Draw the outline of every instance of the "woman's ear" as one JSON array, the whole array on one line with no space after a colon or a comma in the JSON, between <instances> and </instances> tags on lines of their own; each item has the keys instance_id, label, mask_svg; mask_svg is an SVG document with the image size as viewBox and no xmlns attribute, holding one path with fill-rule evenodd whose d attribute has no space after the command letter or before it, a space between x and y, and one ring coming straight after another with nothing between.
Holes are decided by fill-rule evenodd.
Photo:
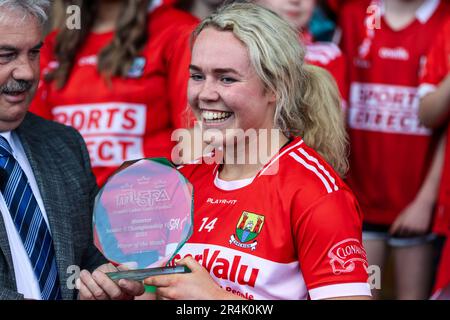
<instances>
[{"instance_id":1,"label":"woman's ear","mask_svg":"<svg viewBox=\"0 0 450 320\"><path fill-rule=\"evenodd\" d=\"M276 91L272 89L267 85L265 85L263 90L264 90L263 94L268 98L268 102L275 105L277 100L277 95Z\"/></svg>"},{"instance_id":2,"label":"woman's ear","mask_svg":"<svg viewBox=\"0 0 450 320\"><path fill-rule=\"evenodd\" d=\"M269 102L272 103L276 103L277 97L276 93L272 90L269 89L267 93L268 94Z\"/></svg>"}]
</instances>

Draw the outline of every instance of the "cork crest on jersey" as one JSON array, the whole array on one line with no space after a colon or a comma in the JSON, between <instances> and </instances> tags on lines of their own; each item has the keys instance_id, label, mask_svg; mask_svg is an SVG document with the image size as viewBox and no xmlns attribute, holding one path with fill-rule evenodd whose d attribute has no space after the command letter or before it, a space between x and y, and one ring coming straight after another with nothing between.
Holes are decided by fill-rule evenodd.
<instances>
[{"instance_id":1,"label":"cork crest on jersey","mask_svg":"<svg viewBox=\"0 0 450 320\"><path fill-rule=\"evenodd\" d=\"M238 247L246 249L250 248L253 252L255 250L258 243L256 239L262 230L265 221L265 217L259 214L246 211L243 211L239 219L237 224L235 233L231 235L229 243Z\"/></svg>"}]
</instances>

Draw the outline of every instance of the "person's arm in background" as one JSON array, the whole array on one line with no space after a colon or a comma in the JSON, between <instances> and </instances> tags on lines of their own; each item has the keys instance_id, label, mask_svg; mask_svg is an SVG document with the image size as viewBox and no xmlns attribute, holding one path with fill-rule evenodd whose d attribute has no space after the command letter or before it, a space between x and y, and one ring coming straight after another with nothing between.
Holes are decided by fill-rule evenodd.
<instances>
[{"instance_id":1,"label":"person's arm in background","mask_svg":"<svg viewBox=\"0 0 450 320\"><path fill-rule=\"evenodd\" d=\"M435 91L427 94L422 98L420 102L419 113L419 117L422 123L426 126L432 128L439 128L448 123L450 116L450 72L446 77L438 86Z\"/></svg>"},{"instance_id":2,"label":"person's arm in background","mask_svg":"<svg viewBox=\"0 0 450 320\"><path fill-rule=\"evenodd\" d=\"M448 37L448 32L450 32L450 18L442 28L426 57L426 61L422 74L421 83L419 87L419 95L421 98L419 108L419 119L424 125L430 128L440 128L446 125L450 118L450 41Z\"/></svg>"},{"instance_id":3,"label":"person's arm in background","mask_svg":"<svg viewBox=\"0 0 450 320\"><path fill-rule=\"evenodd\" d=\"M403 210L391 226L390 233L403 236L407 235L424 234L429 230L432 220L433 210L437 200L442 171L444 165L445 151L446 137L444 134L440 139L429 171L414 201Z\"/></svg>"},{"instance_id":4,"label":"person's arm in background","mask_svg":"<svg viewBox=\"0 0 450 320\"><path fill-rule=\"evenodd\" d=\"M433 129L443 129L448 122L450 113L450 75L448 74L450 65L445 51L447 34L443 32L437 36L432 48L428 53L426 62L419 87L419 96L421 97L418 115L420 120L424 125ZM445 133L440 140L432 164L425 180L414 201L406 207L393 224L390 230L392 234L406 235L415 234L422 234L428 231L431 221L433 211L437 198L445 157L445 152L446 138Z\"/></svg>"}]
</instances>

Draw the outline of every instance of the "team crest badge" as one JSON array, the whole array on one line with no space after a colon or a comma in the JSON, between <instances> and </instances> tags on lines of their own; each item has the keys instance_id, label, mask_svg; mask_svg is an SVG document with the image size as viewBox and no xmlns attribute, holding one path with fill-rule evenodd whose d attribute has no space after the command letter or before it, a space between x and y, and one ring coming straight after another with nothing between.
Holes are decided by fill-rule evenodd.
<instances>
[{"instance_id":1,"label":"team crest badge","mask_svg":"<svg viewBox=\"0 0 450 320\"><path fill-rule=\"evenodd\" d=\"M236 226L236 230L235 234L231 235L229 242L231 244L233 244L241 248L251 248L252 251L256 249L257 241L255 240L260 233L264 224L265 220L265 216L245 211L244 211L241 216Z\"/></svg>"}]
</instances>

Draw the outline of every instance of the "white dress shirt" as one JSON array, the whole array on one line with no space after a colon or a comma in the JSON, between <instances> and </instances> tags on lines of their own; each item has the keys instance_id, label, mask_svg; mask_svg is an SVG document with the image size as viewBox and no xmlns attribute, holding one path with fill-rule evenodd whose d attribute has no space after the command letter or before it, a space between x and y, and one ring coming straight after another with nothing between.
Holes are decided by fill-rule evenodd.
<instances>
[{"instance_id":1,"label":"white dress shirt","mask_svg":"<svg viewBox=\"0 0 450 320\"><path fill-rule=\"evenodd\" d=\"M20 236L16 228L2 193L0 193L0 210L2 215L6 230L13 262L17 291L22 294L28 299L36 299L41 300L41 294L38 281ZM7 140L11 147L13 155L27 176L30 186L46 222L48 227L48 221L42 199L33 173L19 138L14 132L1 132L0 135Z\"/></svg>"}]
</instances>

